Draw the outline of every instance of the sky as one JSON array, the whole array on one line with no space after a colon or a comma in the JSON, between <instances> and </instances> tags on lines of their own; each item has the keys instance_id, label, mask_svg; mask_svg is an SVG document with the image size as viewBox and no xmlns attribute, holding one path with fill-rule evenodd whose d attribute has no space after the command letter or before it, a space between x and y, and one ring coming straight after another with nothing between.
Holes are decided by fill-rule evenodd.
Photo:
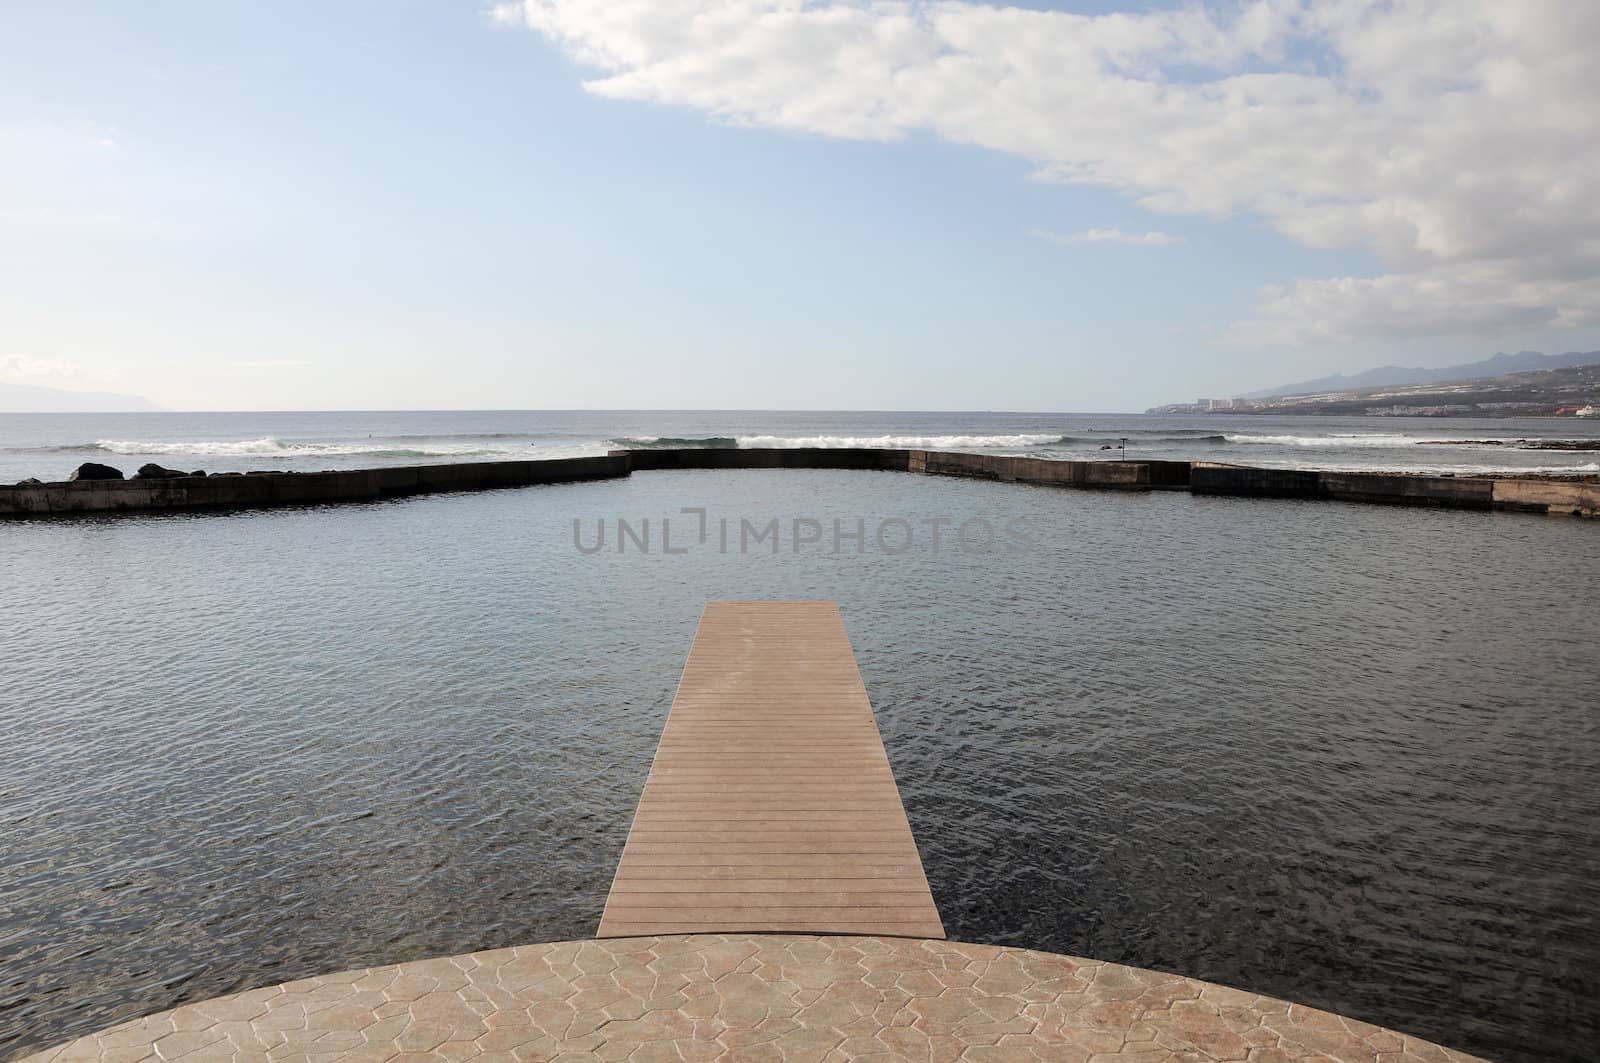
<instances>
[{"instance_id":1,"label":"sky","mask_svg":"<svg viewBox=\"0 0 1600 1063\"><path fill-rule=\"evenodd\" d=\"M729 2L360 0L258 3L7 0L0 7L0 382L138 394L171 409L635 408L1135 410L1389 364L1448 365L1506 351L1600 349L1600 114L1591 61L1600 46L1600 5L1559 0L1422 0L1165 4L739 0Z\"/></svg>"}]
</instances>

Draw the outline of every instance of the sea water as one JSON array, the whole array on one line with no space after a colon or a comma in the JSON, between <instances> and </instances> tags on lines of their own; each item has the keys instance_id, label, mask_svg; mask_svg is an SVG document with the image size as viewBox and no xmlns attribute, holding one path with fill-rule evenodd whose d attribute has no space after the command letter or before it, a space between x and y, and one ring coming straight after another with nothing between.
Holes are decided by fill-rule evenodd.
<instances>
[{"instance_id":1,"label":"sea water","mask_svg":"<svg viewBox=\"0 0 1600 1063\"><path fill-rule=\"evenodd\" d=\"M1585 418L1494 420L1451 418L1343 418L1230 415L1165 416L1130 414L786 412L469 411L434 412L0 414L0 484L28 477L59 481L85 460L111 464L130 474L147 461L186 471L309 470L442 462L549 458L601 454L618 447L880 447L948 449L1045 457L1203 460L1269 466L1454 472L1461 475L1513 471L1594 474L1600 466L1600 424ZM1539 449L1530 443L1591 442L1589 450Z\"/></svg>"},{"instance_id":2,"label":"sea water","mask_svg":"<svg viewBox=\"0 0 1600 1063\"><path fill-rule=\"evenodd\" d=\"M1500 1059L1585 1059L1596 1041L1600 954L1600 726L1595 687L1597 525L1573 518L1056 489L868 471L643 472L622 480L275 511L0 521L0 1054L39 1046L189 1000L342 968L592 934L702 603L711 598L825 598L840 601L945 925L960 940L1018 945L1175 971L1325 1007ZM65 424L51 439L355 441L366 434L318 415L235 423ZM942 422L785 422L783 438L1091 433L1081 426L967 415ZM612 414L541 429L540 446L595 446L630 435L772 435L774 426ZM660 520L694 529L705 519L866 529L863 537L660 549ZM489 435L502 422L370 415L373 437ZM615 541L588 553L598 524L656 528L649 551ZM987 525L1022 535L931 539L930 529ZM31 472L85 457L34 451ZM282 458L196 452L204 464ZM369 462L371 451L311 459Z\"/></svg>"}]
</instances>

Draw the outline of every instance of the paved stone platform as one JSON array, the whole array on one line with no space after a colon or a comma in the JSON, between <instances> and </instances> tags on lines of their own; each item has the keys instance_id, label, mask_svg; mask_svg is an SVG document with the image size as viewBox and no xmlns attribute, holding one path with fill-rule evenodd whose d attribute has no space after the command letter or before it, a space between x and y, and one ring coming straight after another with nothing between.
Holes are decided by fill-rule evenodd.
<instances>
[{"instance_id":1,"label":"paved stone platform","mask_svg":"<svg viewBox=\"0 0 1600 1063\"><path fill-rule=\"evenodd\" d=\"M29 1063L168 1061L508 1061L826 1061L867 1060L1167 1063L1240 1060L1256 1063L1454 1063L1474 1058L1424 1041L1310 1008L1182 977L1026 950L917 939L722 934L611 939L528 946L340 973L224 997L140 1019L26 1058Z\"/></svg>"}]
</instances>

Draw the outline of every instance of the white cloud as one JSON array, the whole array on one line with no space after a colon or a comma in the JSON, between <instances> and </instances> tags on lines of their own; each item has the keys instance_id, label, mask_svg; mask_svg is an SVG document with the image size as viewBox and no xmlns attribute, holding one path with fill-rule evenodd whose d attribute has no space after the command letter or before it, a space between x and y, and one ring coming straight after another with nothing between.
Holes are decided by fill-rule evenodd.
<instances>
[{"instance_id":1,"label":"white cloud","mask_svg":"<svg viewBox=\"0 0 1600 1063\"><path fill-rule=\"evenodd\" d=\"M80 391L118 387L123 383L124 375L118 368L93 366L58 357L41 357L18 353L0 354L0 380L6 383L41 386Z\"/></svg>"},{"instance_id":2,"label":"white cloud","mask_svg":"<svg viewBox=\"0 0 1600 1063\"><path fill-rule=\"evenodd\" d=\"M1094 17L960 2L805 0L525 0L496 7L496 19L534 28L599 75L585 84L596 95L693 107L725 122L888 141L919 131L1029 159L1047 179L1112 188L1152 212L1220 216L1249 211L1306 246L1369 250L1385 267L1382 276L1298 280L1264 294L1258 314L1235 332L1268 342L1408 336L1497 328L1508 322L1544 326L1594 323L1600 314L1600 119L1594 100L1592 57L1600 46L1600 4L1552 0L1272 0Z\"/></svg>"},{"instance_id":3,"label":"white cloud","mask_svg":"<svg viewBox=\"0 0 1600 1063\"><path fill-rule=\"evenodd\" d=\"M1132 233L1114 228L1105 229L1093 228L1081 232L1064 234L1043 230L1034 230L1033 235L1052 242L1061 243L1117 243L1146 246L1164 246L1183 242L1182 238L1162 231L1150 231L1142 233Z\"/></svg>"},{"instance_id":4,"label":"white cloud","mask_svg":"<svg viewBox=\"0 0 1600 1063\"><path fill-rule=\"evenodd\" d=\"M83 366L67 360L55 358L48 359L16 354L0 355L0 377L24 380L79 381L90 375Z\"/></svg>"}]
</instances>

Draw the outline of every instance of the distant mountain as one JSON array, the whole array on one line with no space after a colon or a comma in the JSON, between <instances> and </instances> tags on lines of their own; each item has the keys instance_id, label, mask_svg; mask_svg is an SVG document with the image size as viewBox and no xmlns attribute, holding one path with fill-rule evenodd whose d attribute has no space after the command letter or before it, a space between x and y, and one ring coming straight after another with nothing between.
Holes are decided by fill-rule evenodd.
<instances>
[{"instance_id":1,"label":"distant mountain","mask_svg":"<svg viewBox=\"0 0 1600 1063\"><path fill-rule=\"evenodd\" d=\"M1197 403L1162 405L1146 412L1157 414L1308 415L1411 417L1415 416L1516 417L1569 417L1594 418L1600 409L1600 357L1585 355L1586 364L1556 368L1538 368L1469 379L1457 379L1435 383L1384 385L1320 391L1304 395L1284 395L1258 399L1207 400Z\"/></svg>"},{"instance_id":2,"label":"distant mountain","mask_svg":"<svg viewBox=\"0 0 1600 1063\"><path fill-rule=\"evenodd\" d=\"M42 386L0 382L0 412L116 412L159 411L161 407L140 396L97 391L75 391Z\"/></svg>"},{"instance_id":3,"label":"distant mountain","mask_svg":"<svg viewBox=\"0 0 1600 1063\"><path fill-rule=\"evenodd\" d=\"M1600 351L1578 352L1550 355L1532 351L1523 351L1516 354L1498 353L1482 361L1439 368L1384 366L1351 375L1339 374L1291 385L1240 395L1239 398L1256 399L1327 392L1342 392L1366 388L1439 383L1504 375L1510 373L1556 369L1600 363Z\"/></svg>"}]
</instances>

